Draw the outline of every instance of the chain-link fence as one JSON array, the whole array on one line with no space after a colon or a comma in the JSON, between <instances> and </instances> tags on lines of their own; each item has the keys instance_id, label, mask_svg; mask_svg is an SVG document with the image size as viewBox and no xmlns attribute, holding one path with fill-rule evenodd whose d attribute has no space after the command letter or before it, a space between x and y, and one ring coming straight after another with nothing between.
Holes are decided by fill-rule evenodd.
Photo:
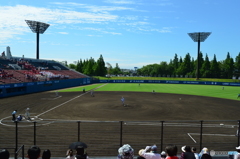
<instances>
[{"instance_id":1,"label":"chain-link fence","mask_svg":"<svg viewBox=\"0 0 240 159\"><path fill-rule=\"evenodd\" d=\"M239 128L239 124L238 120L216 121L137 121L68 121L45 121L32 122L26 121L16 122L5 121L0 124L0 148L8 148L11 152L12 156L14 156L14 152L24 145L25 149L25 157L28 148L33 145L38 145L42 150L46 149L50 149L53 157L65 157L67 149L72 142L81 141L88 145L87 151L90 156L116 156L119 147L124 144L130 144L134 149L137 156L137 151L148 146L155 144L158 146L158 153L165 149L166 145L171 144L177 145L179 155L181 152L181 148L184 144L192 147L196 147L199 153L203 147L207 147L209 150L220 151L234 151L236 146L239 146L239 137L236 132Z\"/></svg>"}]
</instances>

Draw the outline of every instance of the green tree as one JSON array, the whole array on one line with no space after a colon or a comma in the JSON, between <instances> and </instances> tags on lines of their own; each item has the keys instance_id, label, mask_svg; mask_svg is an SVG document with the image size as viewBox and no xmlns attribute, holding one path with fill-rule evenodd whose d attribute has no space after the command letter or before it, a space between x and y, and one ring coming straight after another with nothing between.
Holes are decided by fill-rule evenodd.
<instances>
[{"instance_id":1,"label":"green tree","mask_svg":"<svg viewBox=\"0 0 240 159\"><path fill-rule=\"evenodd\" d=\"M79 72L83 73L83 68L84 66L81 58L80 61L77 62L76 70Z\"/></svg>"},{"instance_id":2,"label":"green tree","mask_svg":"<svg viewBox=\"0 0 240 159\"><path fill-rule=\"evenodd\" d=\"M85 65L87 66L84 66L84 74L91 76L93 76L95 72L94 68L95 64L95 60L91 57L88 61L86 61Z\"/></svg>"},{"instance_id":3,"label":"green tree","mask_svg":"<svg viewBox=\"0 0 240 159\"><path fill-rule=\"evenodd\" d=\"M173 66L173 70L174 69L172 73L173 74L178 74L176 73L179 66L179 62L177 54L176 53L172 62Z\"/></svg>"},{"instance_id":4,"label":"green tree","mask_svg":"<svg viewBox=\"0 0 240 159\"><path fill-rule=\"evenodd\" d=\"M223 78L232 78L234 70L234 63L233 58L231 58L230 54L228 51L226 59L224 60L222 64L223 64L222 68Z\"/></svg>"},{"instance_id":5,"label":"green tree","mask_svg":"<svg viewBox=\"0 0 240 159\"><path fill-rule=\"evenodd\" d=\"M239 56L236 56L234 65L235 69L234 71L234 75L240 77L240 51L238 55Z\"/></svg>"},{"instance_id":6,"label":"green tree","mask_svg":"<svg viewBox=\"0 0 240 159\"><path fill-rule=\"evenodd\" d=\"M205 59L202 66L200 70L201 76L201 77L205 78L209 78L211 73L210 68L210 62L207 54L206 53Z\"/></svg>"},{"instance_id":7,"label":"green tree","mask_svg":"<svg viewBox=\"0 0 240 159\"><path fill-rule=\"evenodd\" d=\"M117 62L115 68L113 68L113 74L117 75L122 74L120 67L119 68L118 64Z\"/></svg>"},{"instance_id":8,"label":"green tree","mask_svg":"<svg viewBox=\"0 0 240 159\"><path fill-rule=\"evenodd\" d=\"M219 78L220 77L220 73L219 62L218 64L216 56L214 53L214 57L210 64L211 77L214 78Z\"/></svg>"},{"instance_id":9,"label":"green tree","mask_svg":"<svg viewBox=\"0 0 240 159\"><path fill-rule=\"evenodd\" d=\"M102 55L99 56L101 57L97 60L95 68L95 74L98 76L105 76L107 73L107 69L106 69L104 60Z\"/></svg>"},{"instance_id":10,"label":"green tree","mask_svg":"<svg viewBox=\"0 0 240 159\"><path fill-rule=\"evenodd\" d=\"M69 66L68 67L72 69L75 69L76 71L76 65L74 64L69 64Z\"/></svg>"}]
</instances>

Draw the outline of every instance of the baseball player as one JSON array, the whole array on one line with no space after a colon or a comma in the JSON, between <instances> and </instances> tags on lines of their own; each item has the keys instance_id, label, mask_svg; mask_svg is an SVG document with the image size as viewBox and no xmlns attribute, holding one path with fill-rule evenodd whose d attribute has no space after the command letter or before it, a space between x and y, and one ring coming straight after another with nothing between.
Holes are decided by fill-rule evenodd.
<instances>
[{"instance_id":1,"label":"baseball player","mask_svg":"<svg viewBox=\"0 0 240 159\"><path fill-rule=\"evenodd\" d=\"M12 121L15 121L16 120L16 116L17 110L14 110L12 113Z\"/></svg>"},{"instance_id":2,"label":"baseball player","mask_svg":"<svg viewBox=\"0 0 240 159\"><path fill-rule=\"evenodd\" d=\"M31 109L29 108L28 108L24 111L26 111L25 114L25 119L27 120L31 120L29 110Z\"/></svg>"},{"instance_id":3,"label":"baseball player","mask_svg":"<svg viewBox=\"0 0 240 159\"><path fill-rule=\"evenodd\" d=\"M94 97L94 92L95 91L91 90L91 96Z\"/></svg>"},{"instance_id":4,"label":"baseball player","mask_svg":"<svg viewBox=\"0 0 240 159\"><path fill-rule=\"evenodd\" d=\"M123 106L125 106L125 100L123 96L121 99L121 103L122 101Z\"/></svg>"}]
</instances>

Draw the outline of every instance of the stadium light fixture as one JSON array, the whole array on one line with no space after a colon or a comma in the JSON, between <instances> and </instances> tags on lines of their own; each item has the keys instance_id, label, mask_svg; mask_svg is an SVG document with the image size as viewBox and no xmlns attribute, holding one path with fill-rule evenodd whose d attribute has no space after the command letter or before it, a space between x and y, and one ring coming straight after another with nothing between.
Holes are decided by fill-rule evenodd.
<instances>
[{"instance_id":1,"label":"stadium light fixture","mask_svg":"<svg viewBox=\"0 0 240 159\"><path fill-rule=\"evenodd\" d=\"M32 32L37 34L37 38L36 43L37 47L36 45L36 59L39 59L39 34L43 34L47 29L50 25L45 23L31 20L25 20L28 25L32 31Z\"/></svg>"},{"instance_id":2,"label":"stadium light fixture","mask_svg":"<svg viewBox=\"0 0 240 159\"><path fill-rule=\"evenodd\" d=\"M204 42L211 33L212 32L195 32L193 33L188 33L188 34L192 39L194 42L198 42L198 47L197 62L196 76L196 80L199 80L199 63L200 47L200 42Z\"/></svg>"}]
</instances>

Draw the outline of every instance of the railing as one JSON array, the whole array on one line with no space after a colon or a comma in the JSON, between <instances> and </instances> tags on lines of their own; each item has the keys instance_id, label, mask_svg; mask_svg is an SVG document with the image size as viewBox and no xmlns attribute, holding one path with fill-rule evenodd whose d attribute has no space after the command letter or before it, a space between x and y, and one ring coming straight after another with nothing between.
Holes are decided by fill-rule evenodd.
<instances>
[{"instance_id":1,"label":"railing","mask_svg":"<svg viewBox=\"0 0 240 159\"><path fill-rule=\"evenodd\" d=\"M44 120L38 119L38 121L31 122L31 121L12 122L8 121L1 121L0 130L0 147L15 147L16 152L19 152L18 145L24 145L28 148L33 145L38 145L42 150L46 149L50 149L53 157L64 157L69 145L73 142L80 141L85 142L88 146L88 152L89 156L116 156L118 148L124 144L130 144L134 149L137 156L138 149L139 150L153 144L157 144L159 152L163 151L168 144L173 144L178 146L178 153L181 154L181 147L184 145L195 146L199 152L203 147L207 147L209 150L222 151L234 151L236 146L239 146L239 135L237 135L237 130L239 133L240 124L239 120L207 121L200 120L198 121L74 121ZM21 146L22 152L24 154L24 146Z\"/></svg>"},{"instance_id":2,"label":"railing","mask_svg":"<svg viewBox=\"0 0 240 159\"><path fill-rule=\"evenodd\" d=\"M20 148L15 151L15 159L18 159L19 157L19 155L18 155L21 150L21 155L22 159L24 159L24 146L23 144Z\"/></svg>"}]
</instances>

